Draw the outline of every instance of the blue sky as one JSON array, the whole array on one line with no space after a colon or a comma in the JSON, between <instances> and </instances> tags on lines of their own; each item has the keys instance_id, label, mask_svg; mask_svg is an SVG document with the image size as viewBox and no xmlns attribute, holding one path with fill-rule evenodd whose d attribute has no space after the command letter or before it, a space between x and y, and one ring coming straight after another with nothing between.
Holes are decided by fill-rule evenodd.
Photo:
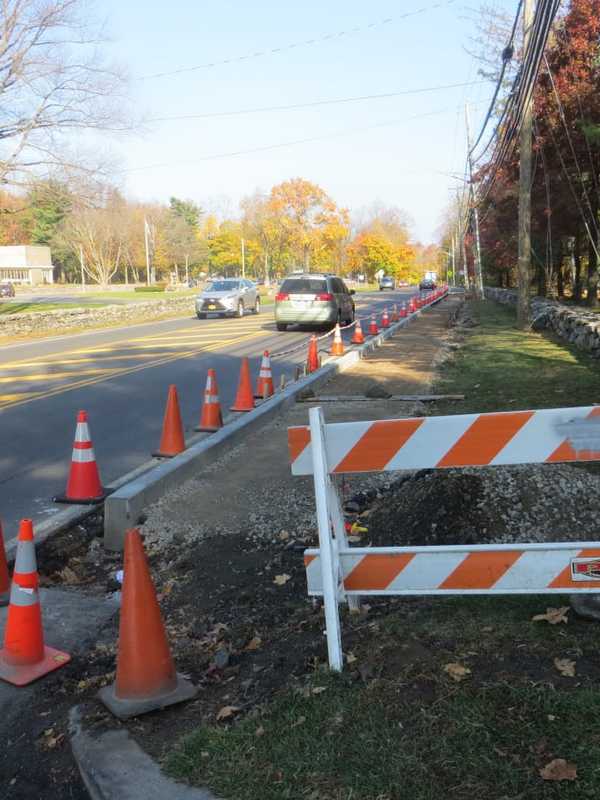
<instances>
[{"instance_id":1,"label":"blue sky","mask_svg":"<svg viewBox=\"0 0 600 800\"><path fill-rule=\"evenodd\" d=\"M213 3L172 0L168 3L104 0L97 7L106 16L112 41L110 51L132 75L131 92L135 110L148 118L224 112L425 88L477 80L477 66L464 49L474 29L465 3L430 0L375 0L368 4L354 0L293 3L229 0ZM267 191L280 181L299 176L320 184L339 204L354 210L377 201L402 207L414 220L414 236L425 242L433 240L453 181L439 172L462 171L465 150L464 101L472 102L473 128L477 129L493 87L482 84L397 97L285 111L149 123L144 133L116 143L124 172L123 185L129 198L165 201L172 195L195 200L208 209L236 212L240 198L257 190ZM235 60L241 56L356 28L360 31L264 56ZM140 77L229 59L233 62L158 78ZM306 139L315 141L235 156L226 154ZM512 10L517 1L497 0L492 4ZM401 16L425 7L431 10L405 18Z\"/></svg>"}]
</instances>

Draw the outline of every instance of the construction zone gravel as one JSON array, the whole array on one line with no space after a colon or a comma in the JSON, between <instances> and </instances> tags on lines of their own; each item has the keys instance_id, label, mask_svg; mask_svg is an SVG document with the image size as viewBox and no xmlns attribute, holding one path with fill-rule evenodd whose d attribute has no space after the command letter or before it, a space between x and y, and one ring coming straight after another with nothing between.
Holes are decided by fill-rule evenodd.
<instances>
[{"instance_id":1,"label":"construction zone gravel","mask_svg":"<svg viewBox=\"0 0 600 800\"><path fill-rule=\"evenodd\" d=\"M308 478L291 478L286 447L287 427L305 423L310 404L301 403L251 435L242 445L147 510L139 522L177 668L201 689L192 702L120 724L94 699L97 689L114 681L117 619L106 626L92 650L40 684L29 714L17 722L10 746L0 758L0 774L8 787L6 798L82 798L86 796L65 741L68 707L82 702L88 725L99 731L124 725L142 748L160 761L181 737L202 725L221 726L261 713L261 707L280 692L311 679L327 662L322 605L307 597L302 552L317 542L313 485ZM596 529L600 476L590 468L546 466L354 476L339 482L348 521L367 529L353 541L365 545L437 544L588 539ZM100 516L41 544L37 553L42 584L99 597L119 596L122 558L104 551ZM344 645L347 652L369 652L378 621L404 607L428 606L429 600L373 600L361 614L344 616ZM416 322L411 334L422 336L424 363L417 365L422 391L428 391L434 376L434 363L448 336L448 322L460 301L452 300ZM367 403L344 402L325 412L330 419L385 418L415 414L415 404L376 399ZM358 680L370 680L368 669L359 664L350 670ZM414 376L408 376L411 391L415 392ZM35 759L31 754L31 734L33 729ZM401 349L401 336L394 340Z\"/></svg>"}]
</instances>

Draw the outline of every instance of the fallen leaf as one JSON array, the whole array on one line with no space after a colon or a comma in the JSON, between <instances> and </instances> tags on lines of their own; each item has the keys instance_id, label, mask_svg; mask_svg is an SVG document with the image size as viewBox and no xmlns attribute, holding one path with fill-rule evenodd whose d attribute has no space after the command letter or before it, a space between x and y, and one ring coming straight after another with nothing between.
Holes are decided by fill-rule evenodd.
<instances>
[{"instance_id":1,"label":"fallen leaf","mask_svg":"<svg viewBox=\"0 0 600 800\"><path fill-rule=\"evenodd\" d=\"M65 738L65 734L61 733L60 735L47 737L44 741L45 748L51 750L58 746L63 742Z\"/></svg>"},{"instance_id":2,"label":"fallen leaf","mask_svg":"<svg viewBox=\"0 0 600 800\"><path fill-rule=\"evenodd\" d=\"M561 623L568 623L567 614L570 608L568 607L553 608L551 607L547 609L545 614L539 614L532 617L532 621L547 621L549 624L554 625Z\"/></svg>"},{"instance_id":3,"label":"fallen leaf","mask_svg":"<svg viewBox=\"0 0 600 800\"><path fill-rule=\"evenodd\" d=\"M550 721L554 721L558 718L555 715L549 714L548 713L547 718Z\"/></svg>"},{"instance_id":4,"label":"fallen leaf","mask_svg":"<svg viewBox=\"0 0 600 800\"><path fill-rule=\"evenodd\" d=\"M471 673L470 669L458 663L449 663L444 666L444 671L451 677L456 681L459 682L465 679Z\"/></svg>"},{"instance_id":5,"label":"fallen leaf","mask_svg":"<svg viewBox=\"0 0 600 800\"><path fill-rule=\"evenodd\" d=\"M230 706L225 706L221 708L218 712L216 716L217 721L228 719L232 717L240 710L239 707L232 706L228 705Z\"/></svg>"},{"instance_id":6,"label":"fallen leaf","mask_svg":"<svg viewBox=\"0 0 600 800\"><path fill-rule=\"evenodd\" d=\"M69 566L65 566L59 573L62 579L65 584L75 584L80 582L79 576Z\"/></svg>"},{"instance_id":7,"label":"fallen leaf","mask_svg":"<svg viewBox=\"0 0 600 800\"><path fill-rule=\"evenodd\" d=\"M291 726L291 728L295 728L301 725L303 725L306 721L306 717L304 716L300 716Z\"/></svg>"},{"instance_id":8,"label":"fallen leaf","mask_svg":"<svg viewBox=\"0 0 600 800\"><path fill-rule=\"evenodd\" d=\"M263 726L262 725L258 727L255 732L255 736L259 737L264 735L265 734L265 730Z\"/></svg>"},{"instance_id":9,"label":"fallen leaf","mask_svg":"<svg viewBox=\"0 0 600 800\"><path fill-rule=\"evenodd\" d=\"M325 691L326 691L327 687L323 686L316 686L311 689L313 695L317 695Z\"/></svg>"},{"instance_id":10,"label":"fallen leaf","mask_svg":"<svg viewBox=\"0 0 600 800\"><path fill-rule=\"evenodd\" d=\"M255 636L247 644L244 649L247 651L254 651L260 648L262 644L262 640L259 636Z\"/></svg>"},{"instance_id":11,"label":"fallen leaf","mask_svg":"<svg viewBox=\"0 0 600 800\"><path fill-rule=\"evenodd\" d=\"M351 664L357 661L357 657L352 653L348 653L346 657L347 664Z\"/></svg>"},{"instance_id":12,"label":"fallen leaf","mask_svg":"<svg viewBox=\"0 0 600 800\"><path fill-rule=\"evenodd\" d=\"M276 575L273 580L273 583L279 586L283 586L284 585L291 579L290 575L284 573L280 575Z\"/></svg>"},{"instance_id":13,"label":"fallen leaf","mask_svg":"<svg viewBox=\"0 0 600 800\"><path fill-rule=\"evenodd\" d=\"M538 771L543 780L552 781L562 781L567 780L572 781L577 779L577 766L563 759L558 758L551 761L544 767Z\"/></svg>"},{"instance_id":14,"label":"fallen leaf","mask_svg":"<svg viewBox=\"0 0 600 800\"><path fill-rule=\"evenodd\" d=\"M554 664L556 668L563 676L570 677L575 677L575 672L576 662L568 659L562 659L554 658Z\"/></svg>"},{"instance_id":15,"label":"fallen leaf","mask_svg":"<svg viewBox=\"0 0 600 800\"><path fill-rule=\"evenodd\" d=\"M491 632L494 630L493 626L486 626L481 629L482 631L483 632L487 632L485 633Z\"/></svg>"}]
</instances>

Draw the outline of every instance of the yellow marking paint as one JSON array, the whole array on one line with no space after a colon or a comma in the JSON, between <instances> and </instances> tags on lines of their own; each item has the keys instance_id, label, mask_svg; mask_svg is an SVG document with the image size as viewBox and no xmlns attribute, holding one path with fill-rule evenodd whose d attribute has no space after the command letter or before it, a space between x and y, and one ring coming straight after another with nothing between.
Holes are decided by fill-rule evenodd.
<instances>
[{"instance_id":1,"label":"yellow marking paint","mask_svg":"<svg viewBox=\"0 0 600 800\"><path fill-rule=\"evenodd\" d=\"M74 382L47 392L40 393L27 399L10 402L0 407L0 411L25 404L39 399L43 399L55 396L77 388L82 388L102 382L113 378L135 373L153 367L173 362L177 360L190 358L199 354L213 351L225 345L229 346L235 344L248 341L263 336L261 331L224 342L216 343L212 346L197 349L183 353L171 354L161 359L136 366L115 371L112 375L102 376L83 381Z\"/></svg>"},{"instance_id":2,"label":"yellow marking paint","mask_svg":"<svg viewBox=\"0 0 600 800\"><path fill-rule=\"evenodd\" d=\"M22 392L24 393L6 394L0 394L0 406L10 403L16 400L23 400L27 398L31 398L36 396L40 393L32 392Z\"/></svg>"},{"instance_id":3,"label":"yellow marking paint","mask_svg":"<svg viewBox=\"0 0 600 800\"><path fill-rule=\"evenodd\" d=\"M51 372L38 374L26 375L8 376L0 377L0 384L16 383L46 381L50 381L67 377L78 377L82 375L91 375L103 373L115 373L119 368L99 368L83 370L79 369L75 371L67 372Z\"/></svg>"}]
</instances>

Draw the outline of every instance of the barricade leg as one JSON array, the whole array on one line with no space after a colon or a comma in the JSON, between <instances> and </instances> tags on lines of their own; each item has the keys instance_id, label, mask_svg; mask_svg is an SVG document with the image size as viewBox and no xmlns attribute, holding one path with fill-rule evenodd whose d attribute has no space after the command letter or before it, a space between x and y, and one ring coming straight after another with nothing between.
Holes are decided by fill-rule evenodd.
<instances>
[{"instance_id":1,"label":"barricade leg","mask_svg":"<svg viewBox=\"0 0 600 800\"><path fill-rule=\"evenodd\" d=\"M318 407L310 409L309 415L311 434L314 481L321 562L324 605L329 664L331 670L342 671L343 661L338 603L338 578L339 570L337 550L331 534L331 518L328 499L331 480L328 469L322 408Z\"/></svg>"},{"instance_id":2,"label":"barricade leg","mask_svg":"<svg viewBox=\"0 0 600 800\"><path fill-rule=\"evenodd\" d=\"M341 502L335 486L330 477L328 489L328 498L331 515L331 520L337 546L337 553L341 550L348 550L349 546L346 533L345 522ZM356 611L360 610L360 596L346 596L344 590L343 577L341 570L337 576L339 588L338 593L339 600L346 600L351 611Z\"/></svg>"}]
</instances>

